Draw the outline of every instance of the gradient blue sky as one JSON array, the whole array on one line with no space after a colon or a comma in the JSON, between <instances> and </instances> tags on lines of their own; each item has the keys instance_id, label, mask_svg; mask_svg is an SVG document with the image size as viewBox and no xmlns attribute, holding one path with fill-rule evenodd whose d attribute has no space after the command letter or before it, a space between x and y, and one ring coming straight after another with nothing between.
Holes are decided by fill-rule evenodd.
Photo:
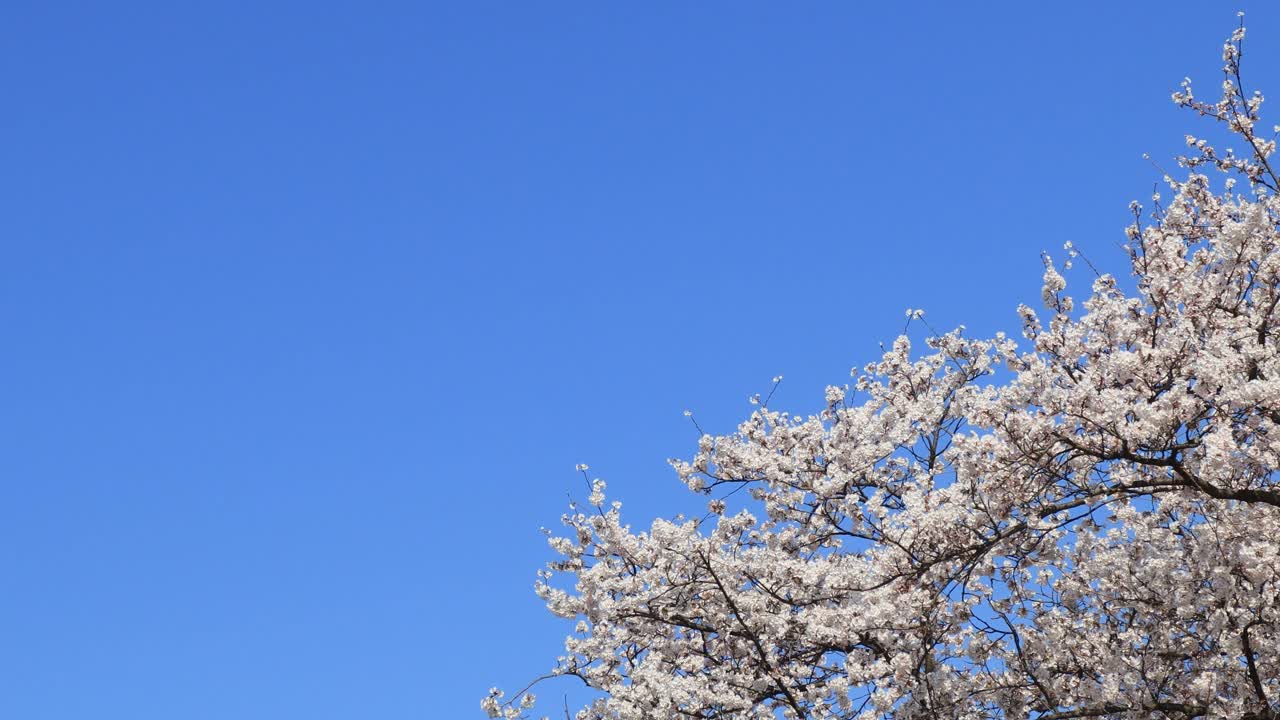
<instances>
[{"instance_id":1,"label":"gradient blue sky","mask_svg":"<svg viewBox=\"0 0 1280 720\"><path fill-rule=\"evenodd\" d=\"M1183 133L1205 128L1167 100L1185 73L1209 93L1218 81L1219 47L1241 5L1250 12L1245 71L1280 94L1280 11L1262 3L312 3L6 3L0 14L0 87L4 87L0 289L4 394L0 419L0 718L160 720L480 717L478 701L490 684L513 688L552 665L567 625L548 616L531 590L535 569L551 557L537 528L556 525L568 493L583 494L574 463L589 462L636 524L694 506L664 462L691 453L697 436L680 411L691 407L707 429L724 431L750 410L745 397L786 375L774 404L807 412L900 329L905 307L925 307L934 326L1016 330L1015 304L1038 298L1039 252L1072 240L1101 265L1117 269L1127 201L1148 195L1159 174L1140 153L1171 166Z\"/></svg>"}]
</instances>

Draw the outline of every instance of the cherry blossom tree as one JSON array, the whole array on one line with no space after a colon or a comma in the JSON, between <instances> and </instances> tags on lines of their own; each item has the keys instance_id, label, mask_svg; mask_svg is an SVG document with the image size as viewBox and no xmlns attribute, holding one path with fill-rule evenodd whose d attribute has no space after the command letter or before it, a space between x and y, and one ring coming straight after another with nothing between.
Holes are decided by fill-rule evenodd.
<instances>
[{"instance_id":1,"label":"cherry blossom tree","mask_svg":"<svg viewBox=\"0 0 1280 720\"><path fill-rule=\"evenodd\" d=\"M672 463L688 489L711 497L705 518L660 520L633 531L594 480L588 504L563 516L568 535L550 539L560 558L539 575L538 591L554 614L578 622L551 676L572 676L600 693L575 718L898 718L1250 718L1280 718L1280 201L1270 159L1277 145L1260 130L1261 94L1247 92L1240 75L1244 25L1223 45L1224 77L1217 101L1200 100L1187 80L1172 99L1233 134L1239 153L1188 136L1183 179L1166 178L1169 198L1147 211L1135 204L1126 246L1132 280L1096 273L1086 299L1076 304L1059 269L1080 257L1070 245L1060 266L1046 256L1041 310L1019 307L1022 339L968 337L963 328L930 337L918 352L905 335L847 386L827 388L823 411L805 417L775 410L765 400L731 435L703 435L693 458ZM495 689L481 703L491 718L522 718L535 704L529 687L508 697Z\"/></svg>"}]
</instances>

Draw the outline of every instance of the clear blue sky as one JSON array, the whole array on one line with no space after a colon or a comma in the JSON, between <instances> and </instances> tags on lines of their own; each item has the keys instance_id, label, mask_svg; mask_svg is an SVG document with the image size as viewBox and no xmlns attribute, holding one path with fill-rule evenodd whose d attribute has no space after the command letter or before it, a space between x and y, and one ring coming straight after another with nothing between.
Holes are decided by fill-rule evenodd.
<instances>
[{"instance_id":1,"label":"clear blue sky","mask_svg":"<svg viewBox=\"0 0 1280 720\"><path fill-rule=\"evenodd\" d=\"M1039 252L1072 240L1098 263L1115 269L1128 200L1148 195L1159 174L1140 153L1170 165L1184 132L1204 129L1167 99L1185 73L1211 93L1236 6L1228 3L377 3L7 3L0 12L1 188L0 351L0 717L28 719L479 718L478 700L491 684L511 688L551 666L567 626L547 615L531 591L535 569L550 557L537 528L556 525L568 492L583 494L574 463L591 463L637 524L692 506L664 459L691 453L696 437L681 409L721 432L750 410L744 399L784 373L776 404L807 412L901 327L905 307L925 307L934 326L1016 330L1015 304L1038 298ZM1280 94L1280 12L1251 2L1245 64L1253 81Z\"/></svg>"}]
</instances>

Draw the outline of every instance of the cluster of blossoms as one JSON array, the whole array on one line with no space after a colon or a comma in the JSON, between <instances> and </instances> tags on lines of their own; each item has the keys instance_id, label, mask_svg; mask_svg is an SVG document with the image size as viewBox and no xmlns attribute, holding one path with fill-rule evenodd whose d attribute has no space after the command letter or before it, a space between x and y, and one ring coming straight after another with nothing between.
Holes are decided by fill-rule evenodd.
<instances>
[{"instance_id":1,"label":"cluster of blossoms","mask_svg":"<svg viewBox=\"0 0 1280 720\"><path fill-rule=\"evenodd\" d=\"M658 520L641 532L622 523L617 504L605 508L602 484L592 484L591 510L566 514L567 536L551 539L561 558L540 575L538 590L553 613L579 623L552 675L574 677L600 693L576 719L734 718L851 719L1280 718L1280 203L1269 159L1275 143L1254 135L1262 96L1245 94L1239 77L1243 28L1226 42L1224 91L1218 103L1202 103L1185 86L1174 101L1219 120L1250 148L1246 157L1192 138L1186 181L1169 180L1171 199L1127 229L1134 290L1101 273L1078 309L1056 264L1046 257L1041 310L1020 307L1023 340L969 338L962 329L930 338L923 354L902 336L847 387L829 387L823 412L805 417L772 410L765 400L731 435L702 437L695 457L673 464L689 489L713 496L704 519ZM507 699L496 689L482 703L490 717L519 718L533 706L527 690ZM1202 167L1245 181L1215 193Z\"/></svg>"}]
</instances>

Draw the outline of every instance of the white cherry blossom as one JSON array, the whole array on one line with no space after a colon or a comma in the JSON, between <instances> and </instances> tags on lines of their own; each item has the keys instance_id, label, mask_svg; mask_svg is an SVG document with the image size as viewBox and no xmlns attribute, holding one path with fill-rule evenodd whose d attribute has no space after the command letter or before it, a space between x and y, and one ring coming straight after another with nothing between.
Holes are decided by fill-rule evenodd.
<instances>
[{"instance_id":1,"label":"white cherry blossom","mask_svg":"<svg viewBox=\"0 0 1280 720\"><path fill-rule=\"evenodd\" d=\"M1221 99L1197 100L1187 79L1174 102L1221 123L1247 152L1218 151L1208 141L1187 136L1186 179L1174 180L1148 216L1136 204L1126 246L1133 282L1100 273L1075 303L1059 268L1046 255L1041 310L1019 307L1023 339L968 337L962 329L931 337L919 351L904 335L844 387L830 386L819 415L788 415L753 395L754 411L732 434L702 437L692 458L672 463L689 490L710 496L707 516L631 528L605 499L603 481L590 481L590 507L564 515L565 535L550 540L559 557L538 579L537 591L553 613L577 624L551 676L571 677L599 691L601 698L575 711L577 720L677 718L859 719L1280 718L1280 210L1271 139L1258 136L1262 95L1246 92L1240 75L1244 26L1226 41ZM495 688L481 703L490 718L521 718L534 704L528 688L507 696ZM1216 192L1206 171L1241 181Z\"/></svg>"}]
</instances>

